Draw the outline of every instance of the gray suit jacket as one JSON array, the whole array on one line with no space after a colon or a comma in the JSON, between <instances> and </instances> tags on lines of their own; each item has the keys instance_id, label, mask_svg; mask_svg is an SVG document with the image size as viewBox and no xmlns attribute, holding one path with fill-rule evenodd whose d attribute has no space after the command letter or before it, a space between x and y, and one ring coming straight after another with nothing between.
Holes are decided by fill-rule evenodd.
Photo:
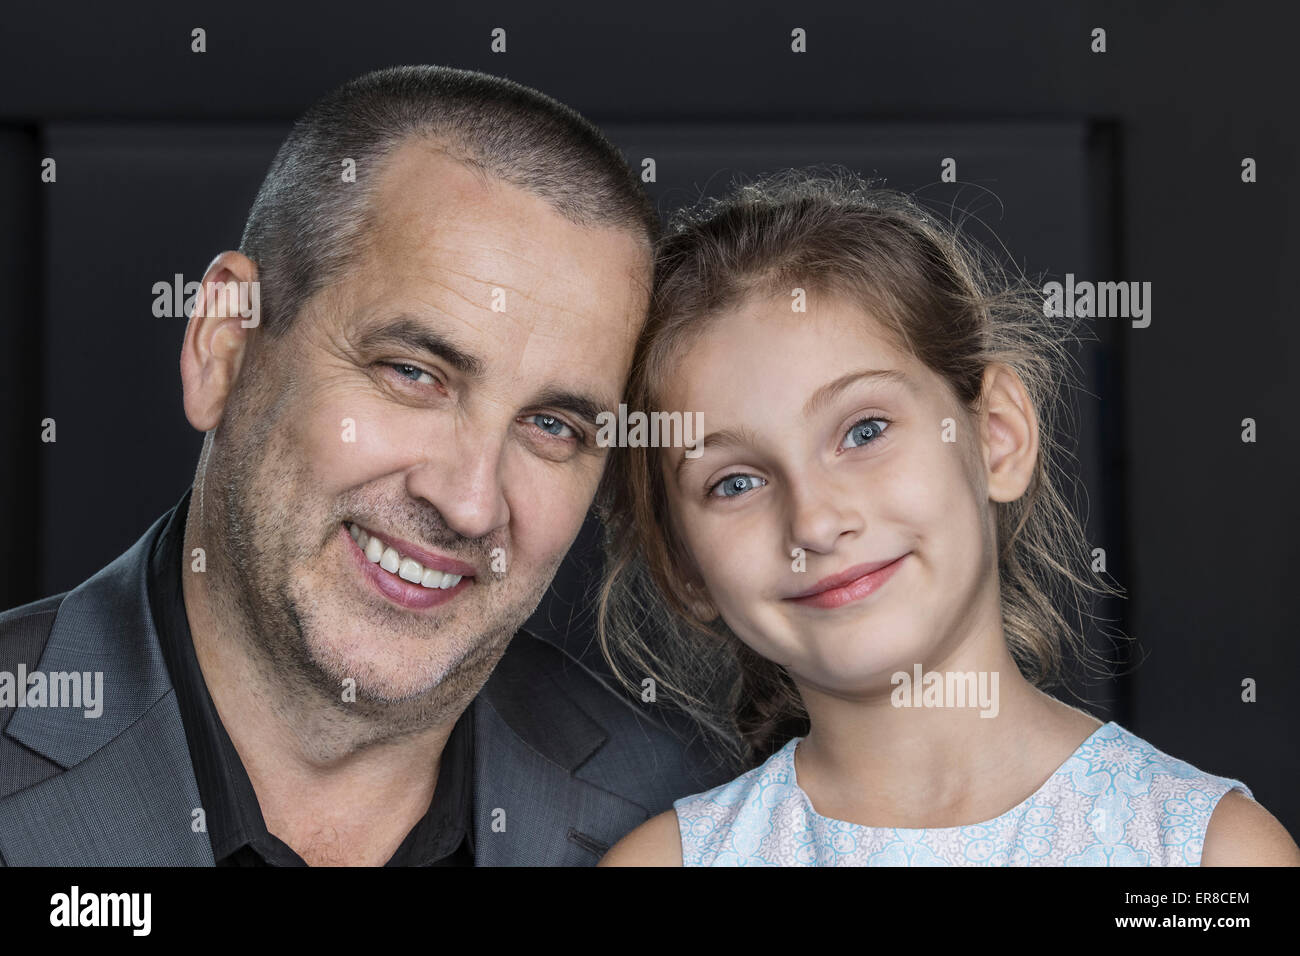
<instances>
[{"instance_id":1,"label":"gray suit jacket","mask_svg":"<svg viewBox=\"0 0 1300 956\"><path fill-rule=\"evenodd\" d=\"M71 591L0 614L0 672L103 671L103 713L93 720L73 707L0 708L0 861L7 865L214 865L207 833L192 831L192 811L201 805L176 698L161 652L146 589L148 555L166 520L164 515L134 546L101 571ZM477 865L593 865L611 843L677 798L722 783L733 775L703 754L697 743L684 748L680 736L647 716L555 646L521 630L474 701L474 846Z\"/></svg>"}]
</instances>

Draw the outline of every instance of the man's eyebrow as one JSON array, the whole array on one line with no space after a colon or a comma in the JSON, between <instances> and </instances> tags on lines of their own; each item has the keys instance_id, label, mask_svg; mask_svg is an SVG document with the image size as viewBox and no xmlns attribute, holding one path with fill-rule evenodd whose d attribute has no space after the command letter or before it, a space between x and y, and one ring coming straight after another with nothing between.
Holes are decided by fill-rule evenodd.
<instances>
[{"instance_id":1,"label":"man's eyebrow","mask_svg":"<svg viewBox=\"0 0 1300 956\"><path fill-rule=\"evenodd\" d=\"M900 369L862 369L845 375L821 387L812 395L804 406L803 413L805 418L810 417L848 387L863 379L898 383L915 392L915 384Z\"/></svg>"},{"instance_id":2,"label":"man's eyebrow","mask_svg":"<svg viewBox=\"0 0 1300 956\"><path fill-rule=\"evenodd\" d=\"M366 328L357 338L356 342L359 349L364 352L372 352L385 347L405 348L426 353L440 358L457 371L471 378L478 378L483 375L485 364L482 360L455 344L453 337L444 332L436 330L409 316L402 316L393 320Z\"/></svg>"},{"instance_id":3,"label":"man's eyebrow","mask_svg":"<svg viewBox=\"0 0 1300 956\"><path fill-rule=\"evenodd\" d=\"M580 418L594 428L600 427L596 416L607 411L613 413L612 403L603 402L591 395L559 388L552 388L544 391L530 403L531 406L566 411L575 417Z\"/></svg>"},{"instance_id":4,"label":"man's eyebrow","mask_svg":"<svg viewBox=\"0 0 1300 956\"><path fill-rule=\"evenodd\" d=\"M433 329L409 316L403 316L389 322L368 328L357 337L357 347L363 351L372 351L385 347L396 347L422 351L441 358L458 371L470 378L482 378L485 368L485 362L455 344L449 335ZM559 388L549 388L529 402L531 406L565 411L597 428L599 424L597 418L600 413L613 408L614 402L605 402L590 394Z\"/></svg>"}]
</instances>

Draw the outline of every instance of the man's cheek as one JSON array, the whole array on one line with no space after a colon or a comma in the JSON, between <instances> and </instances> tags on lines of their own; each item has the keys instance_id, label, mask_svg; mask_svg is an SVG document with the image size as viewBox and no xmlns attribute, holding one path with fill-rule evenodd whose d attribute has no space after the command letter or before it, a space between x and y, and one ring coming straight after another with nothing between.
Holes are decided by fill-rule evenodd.
<instances>
[{"instance_id":1,"label":"man's cheek","mask_svg":"<svg viewBox=\"0 0 1300 956\"><path fill-rule=\"evenodd\" d=\"M410 458L409 450L419 447L414 436L404 436L405 422L397 415L385 416L373 402L333 401L325 405L303 409L301 421L294 426L291 437L303 450L314 472L322 476L338 476L345 486L354 483L351 479L368 474L385 474L400 467L399 459Z\"/></svg>"},{"instance_id":2,"label":"man's cheek","mask_svg":"<svg viewBox=\"0 0 1300 956\"><path fill-rule=\"evenodd\" d=\"M552 510L541 513L528 513L529 505L526 500L521 509L512 507L508 533L500 536L501 541L489 554L490 567L508 583L513 579L518 590L530 590L530 582L542 579L549 583L550 578L556 573L578 530L571 531L560 514Z\"/></svg>"},{"instance_id":3,"label":"man's cheek","mask_svg":"<svg viewBox=\"0 0 1300 956\"><path fill-rule=\"evenodd\" d=\"M582 527L590 503L572 496L571 489L547 480L545 475L529 475L516 471L511 474L506 490L506 501L510 511L510 525L499 534L500 544L489 553L489 567L509 585L513 579L516 591L524 592L547 588Z\"/></svg>"},{"instance_id":4,"label":"man's cheek","mask_svg":"<svg viewBox=\"0 0 1300 956\"><path fill-rule=\"evenodd\" d=\"M521 466L513 468L507 473L505 493L510 512L510 535L521 549L527 548L540 554L543 560L550 554L558 553L561 559L573 544L587 516L599 477L599 471L582 471L573 463L525 462Z\"/></svg>"}]
</instances>

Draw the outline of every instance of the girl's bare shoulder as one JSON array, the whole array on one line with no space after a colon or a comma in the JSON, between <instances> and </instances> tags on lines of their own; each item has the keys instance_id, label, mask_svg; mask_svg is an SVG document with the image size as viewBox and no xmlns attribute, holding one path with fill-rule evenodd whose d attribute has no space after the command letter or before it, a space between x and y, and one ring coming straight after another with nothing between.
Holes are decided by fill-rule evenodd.
<instances>
[{"instance_id":1,"label":"girl's bare shoulder","mask_svg":"<svg viewBox=\"0 0 1300 956\"><path fill-rule=\"evenodd\" d=\"M653 817L630 832L611 848L597 866L682 866L682 850L676 810L668 810Z\"/></svg>"},{"instance_id":2,"label":"girl's bare shoulder","mask_svg":"<svg viewBox=\"0 0 1300 956\"><path fill-rule=\"evenodd\" d=\"M1072 751L1106 723L1087 712L1048 695L1044 694L1045 711L1041 720L1037 722L1035 730L1056 749Z\"/></svg>"},{"instance_id":3,"label":"girl's bare shoulder","mask_svg":"<svg viewBox=\"0 0 1300 956\"><path fill-rule=\"evenodd\" d=\"M1284 826L1266 809L1243 793L1234 790L1220 798L1205 832L1201 866L1300 866L1300 849Z\"/></svg>"}]
</instances>

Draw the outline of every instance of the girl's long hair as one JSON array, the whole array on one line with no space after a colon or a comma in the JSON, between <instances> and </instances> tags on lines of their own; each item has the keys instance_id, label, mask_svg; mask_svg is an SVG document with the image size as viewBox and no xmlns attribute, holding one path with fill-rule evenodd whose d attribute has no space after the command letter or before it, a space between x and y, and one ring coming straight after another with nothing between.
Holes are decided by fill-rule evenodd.
<instances>
[{"instance_id":1,"label":"girl's long hair","mask_svg":"<svg viewBox=\"0 0 1300 956\"><path fill-rule=\"evenodd\" d=\"M1057 682L1069 657L1092 663L1083 634L1094 598L1123 591L1093 571L1083 527L1058 480L1072 472L1062 440L1073 418L1065 394L1077 375L1069 344L1077 338L1074 322L1046 316L1041 293L1028 280L1001 267L989 252L935 218L905 194L876 186L841 167L823 171L787 171L742 185L724 198L706 201L676 213L659 248L650 317L637 347L625 400L630 410L661 411L659 386L671 375L674 363L717 315L757 298L799 289L848 301L879 320L895 343L940 376L972 415L980 410L984 369L997 362L1016 371L1032 400L1039 422L1039 455L1028 491L1017 500L995 505L1003 625L1010 652L1025 678L1040 688ZM754 766L792 736L807 734L807 714L786 670L754 653L732 633L710 603L670 514L656 448L616 448L596 499L606 534L606 566L597 601L597 637L614 675L639 695L650 678L657 692L690 715L719 752L737 768Z\"/></svg>"}]
</instances>

